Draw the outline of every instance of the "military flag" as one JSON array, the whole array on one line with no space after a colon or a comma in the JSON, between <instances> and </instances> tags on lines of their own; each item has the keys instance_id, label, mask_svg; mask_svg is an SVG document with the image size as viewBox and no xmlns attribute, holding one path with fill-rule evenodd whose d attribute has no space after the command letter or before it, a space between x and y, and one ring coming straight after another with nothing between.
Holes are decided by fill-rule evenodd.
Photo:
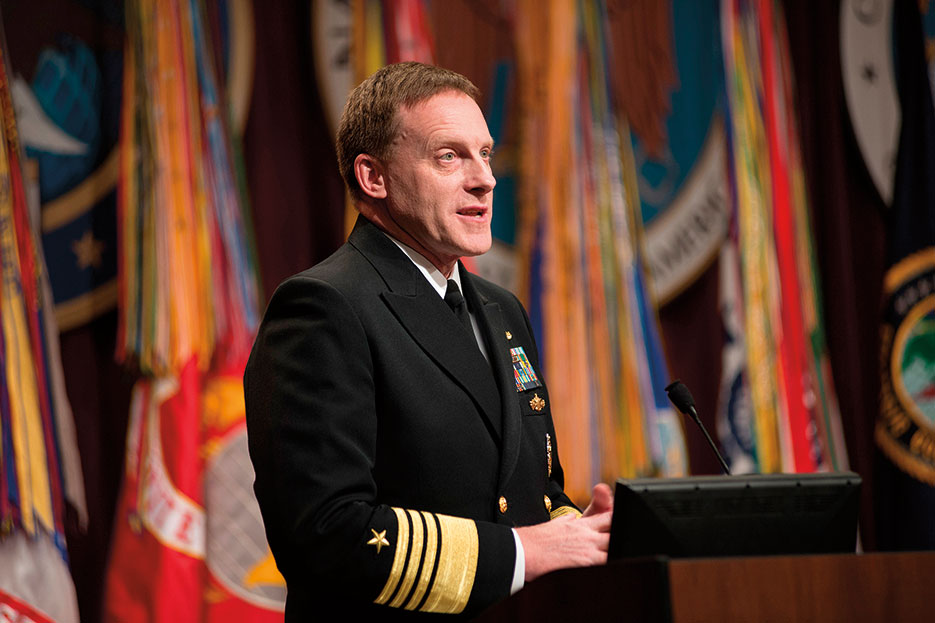
<instances>
[{"instance_id":1,"label":"military flag","mask_svg":"<svg viewBox=\"0 0 935 623\"><path fill-rule=\"evenodd\" d=\"M720 426L728 452L746 470L766 472L806 472L846 468L847 460L825 344L821 315L820 286L815 266L809 213L794 114L791 69L781 8L769 0L724 0L721 4L722 39L729 108L730 159L736 250L722 254L722 300L730 317L725 319L728 341L725 347ZM731 286L734 273L739 275L739 288ZM743 345L743 359L738 359L740 339Z\"/></svg>"},{"instance_id":2,"label":"military flag","mask_svg":"<svg viewBox=\"0 0 935 623\"><path fill-rule=\"evenodd\" d=\"M892 204L888 219L887 270L884 277L880 370L882 379L880 412L875 431L875 441L882 454L879 475L875 488L878 547L885 549L935 549L935 362L935 163L935 116L926 65L918 3L897 1L893 6L896 70L902 122Z\"/></svg>"},{"instance_id":3,"label":"military flag","mask_svg":"<svg viewBox=\"0 0 935 623\"><path fill-rule=\"evenodd\" d=\"M0 560L0 614L12 620L56 621L78 621L75 587L69 574L64 531L65 502L68 497L83 521L87 520L70 410L60 385L61 375L57 336L44 262L36 231L36 218L30 214L30 201L13 103L8 56L0 19L0 203L0 378ZM38 193L32 193L33 209L38 207Z\"/></svg>"},{"instance_id":4,"label":"military flag","mask_svg":"<svg viewBox=\"0 0 935 623\"><path fill-rule=\"evenodd\" d=\"M218 32L212 31L204 3L194 0L135 0L126 4L127 29L118 193L118 221L120 242L118 358L143 374L134 391L127 434L124 479L118 509L107 581L107 618L122 621L281 620L286 588L270 553L252 488L253 472L247 455L242 380L243 369L258 321L258 291L245 198L236 170L237 139L231 129L229 104L216 57Z\"/></svg>"},{"instance_id":5,"label":"military flag","mask_svg":"<svg viewBox=\"0 0 935 623\"><path fill-rule=\"evenodd\" d=\"M517 5L516 22L520 119L521 184L517 216L522 288L541 349L555 412L562 414L555 420L566 477L566 490L579 499L587 499L593 482L623 475L675 475L685 473L686 461L681 425L665 401L666 375L653 303L646 286L641 255L638 201L628 127L618 113L607 78L612 55L606 29L606 5L601 2L556 2L543 6L523 1Z\"/></svg>"}]
</instances>

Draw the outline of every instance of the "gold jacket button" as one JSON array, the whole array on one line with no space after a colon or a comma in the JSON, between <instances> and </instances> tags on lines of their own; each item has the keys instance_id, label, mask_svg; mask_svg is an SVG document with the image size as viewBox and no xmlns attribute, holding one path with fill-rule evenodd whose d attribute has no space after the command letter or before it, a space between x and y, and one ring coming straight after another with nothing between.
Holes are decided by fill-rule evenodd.
<instances>
[{"instance_id":1,"label":"gold jacket button","mask_svg":"<svg viewBox=\"0 0 935 623\"><path fill-rule=\"evenodd\" d=\"M547 511L547 512L551 512L552 508L552 503L548 495L544 495L544 504Z\"/></svg>"},{"instance_id":2,"label":"gold jacket button","mask_svg":"<svg viewBox=\"0 0 935 623\"><path fill-rule=\"evenodd\" d=\"M508 504L506 499L504 496L500 496L498 503L500 512L505 513L506 512L508 508Z\"/></svg>"}]
</instances>

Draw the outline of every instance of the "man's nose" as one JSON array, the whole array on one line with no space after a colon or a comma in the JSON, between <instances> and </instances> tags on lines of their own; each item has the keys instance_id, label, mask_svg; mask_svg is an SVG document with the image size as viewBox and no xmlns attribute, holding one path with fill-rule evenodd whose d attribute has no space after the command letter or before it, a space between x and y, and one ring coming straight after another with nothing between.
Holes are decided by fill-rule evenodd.
<instances>
[{"instance_id":1,"label":"man's nose","mask_svg":"<svg viewBox=\"0 0 935 623\"><path fill-rule=\"evenodd\" d=\"M493 190L496 184L496 180L492 173L489 161L478 156L472 159L470 166L470 172L466 181L471 192L480 195L489 193Z\"/></svg>"}]
</instances>

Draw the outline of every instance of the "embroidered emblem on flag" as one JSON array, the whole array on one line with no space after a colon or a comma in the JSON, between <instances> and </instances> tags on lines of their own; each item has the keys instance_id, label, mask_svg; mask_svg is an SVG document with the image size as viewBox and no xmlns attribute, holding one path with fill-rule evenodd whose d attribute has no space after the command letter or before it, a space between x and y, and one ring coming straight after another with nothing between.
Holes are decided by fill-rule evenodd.
<instances>
[{"instance_id":1,"label":"embroidered emblem on flag","mask_svg":"<svg viewBox=\"0 0 935 623\"><path fill-rule=\"evenodd\" d=\"M521 392L530 389L541 387L541 384L535 372L524 351L523 347L517 347L510 350L514 371L514 378L517 392Z\"/></svg>"}]
</instances>

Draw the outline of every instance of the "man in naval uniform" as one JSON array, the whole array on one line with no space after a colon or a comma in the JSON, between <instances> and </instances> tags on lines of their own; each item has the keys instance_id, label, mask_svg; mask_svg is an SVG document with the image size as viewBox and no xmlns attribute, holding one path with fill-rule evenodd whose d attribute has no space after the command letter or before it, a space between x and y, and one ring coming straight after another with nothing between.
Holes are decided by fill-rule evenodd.
<instances>
[{"instance_id":1,"label":"man in naval uniform","mask_svg":"<svg viewBox=\"0 0 935 623\"><path fill-rule=\"evenodd\" d=\"M273 554L287 583L287 621L360 613L370 620L431 616L420 613L460 613L470 616L521 588L525 582L557 568L598 564L606 560L612 502L610 488L601 484L583 515L563 492L563 474L537 348L526 313L514 295L466 271L458 259L489 250L494 179L489 165L493 142L477 102L477 88L460 74L416 63L384 67L351 92L336 134L339 166L360 215L347 243L327 260L281 283L268 305L244 377L250 454L256 470L255 488Z\"/></svg>"}]
</instances>

